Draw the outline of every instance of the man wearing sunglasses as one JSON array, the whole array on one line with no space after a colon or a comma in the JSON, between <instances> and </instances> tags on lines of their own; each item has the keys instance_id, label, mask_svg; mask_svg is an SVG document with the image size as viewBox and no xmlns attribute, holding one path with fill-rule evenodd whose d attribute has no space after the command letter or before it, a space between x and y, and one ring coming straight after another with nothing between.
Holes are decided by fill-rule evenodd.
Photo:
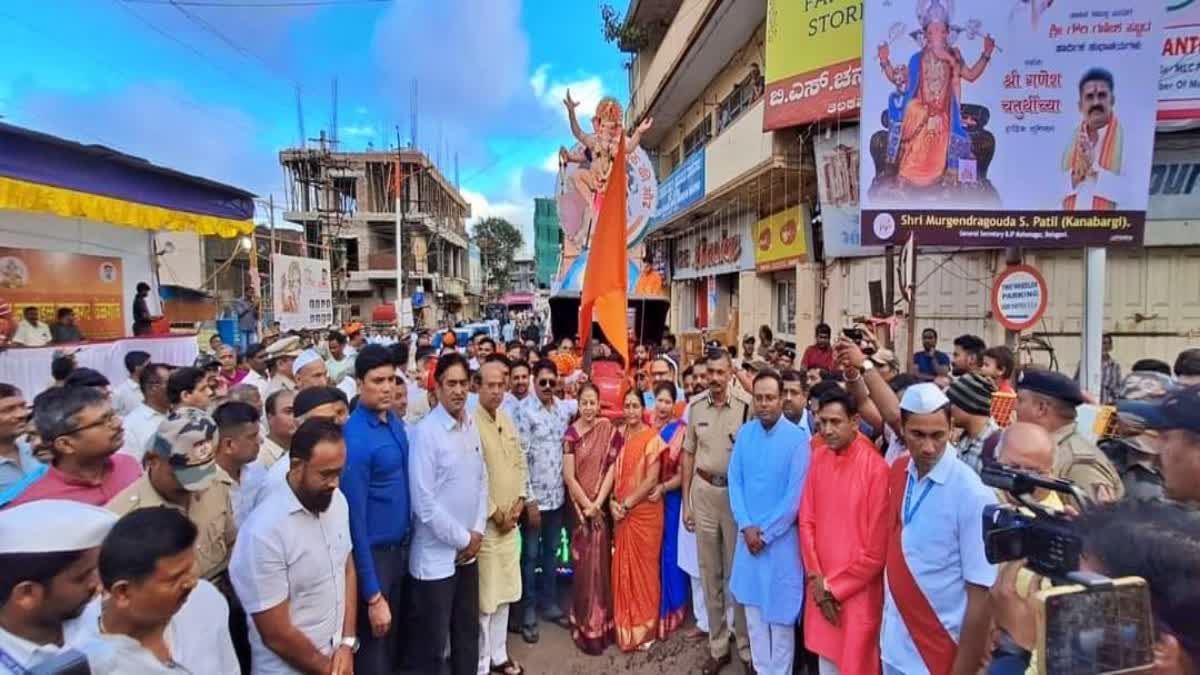
<instances>
[{"instance_id":1,"label":"man wearing sunglasses","mask_svg":"<svg viewBox=\"0 0 1200 675\"><path fill-rule=\"evenodd\" d=\"M141 472L137 460L127 454L117 454L124 441L121 418L116 415L106 394L92 387L62 387L48 390L37 398L34 413L34 424L43 444L48 447L52 457L50 466L43 477L31 485L13 501L13 505L44 499L64 499L102 507L114 496L137 479Z\"/></svg>"},{"instance_id":2,"label":"man wearing sunglasses","mask_svg":"<svg viewBox=\"0 0 1200 675\"><path fill-rule=\"evenodd\" d=\"M521 627L523 639L530 644L538 642L538 614L539 604L544 620L561 623L565 617L559 605L556 584L556 554L563 524L564 498L562 439L568 424L579 408L575 400L559 400L554 393L559 384L557 366L550 360L540 360L533 367L535 396L527 397L516 409L516 424L528 465L528 482L526 489L525 519L522 534L522 604ZM542 584L537 586L535 571L539 566L542 571Z\"/></svg>"}]
</instances>

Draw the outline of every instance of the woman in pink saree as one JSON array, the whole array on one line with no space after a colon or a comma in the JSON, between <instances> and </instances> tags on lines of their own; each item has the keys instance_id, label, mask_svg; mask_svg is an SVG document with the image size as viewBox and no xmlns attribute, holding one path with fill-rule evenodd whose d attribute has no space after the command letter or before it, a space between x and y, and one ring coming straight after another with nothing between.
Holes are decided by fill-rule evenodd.
<instances>
[{"instance_id":1,"label":"woman in pink saree","mask_svg":"<svg viewBox=\"0 0 1200 675\"><path fill-rule=\"evenodd\" d=\"M611 563L611 534L604 508L613 486L615 461L623 443L621 435L613 424L600 415L599 393L594 384L586 383L581 387L578 400L579 418L567 430L564 436L564 478L574 513L575 525L571 539L571 554L574 573L573 594L569 614L572 636L579 649L588 654L599 655L613 641L613 619L610 577Z\"/></svg>"}]
</instances>

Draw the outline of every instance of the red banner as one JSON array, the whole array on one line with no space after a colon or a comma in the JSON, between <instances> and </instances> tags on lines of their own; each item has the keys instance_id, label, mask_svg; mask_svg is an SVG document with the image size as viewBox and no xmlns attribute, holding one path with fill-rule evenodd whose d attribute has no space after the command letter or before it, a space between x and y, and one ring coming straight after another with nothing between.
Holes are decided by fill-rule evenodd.
<instances>
[{"instance_id":1,"label":"red banner","mask_svg":"<svg viewBox=\"0 0 1200 675\"><path fill-rule=\"evenodd\" d=\"M105 257L74 253L0 247L0 304L12 304L14 321L19 319L25 307L34 306L38 307L41 321L52 323L60 307L72 307L82 334L89 339L110 339L125 336L125 324L121 258Z\"/></svg>"}]
</instances>

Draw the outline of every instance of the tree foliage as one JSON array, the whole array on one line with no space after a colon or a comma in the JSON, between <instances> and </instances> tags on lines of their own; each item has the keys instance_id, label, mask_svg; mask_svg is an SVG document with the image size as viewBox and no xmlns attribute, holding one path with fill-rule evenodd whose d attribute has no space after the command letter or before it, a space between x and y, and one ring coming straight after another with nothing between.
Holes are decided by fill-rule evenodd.
<instances>
[{"instance_id":1,"label":"tree foliage","mask_svg":"<svg viewBox=\"0 0 1200 675\"><path fill-rule=\"evenodd\" d=\"M514 256L523 246L523 238L519 229L513 224L502 218L490 217L479 222L474 226L473 241L480 250L485 293L503 294L511 288L514 269Z\"/></svg>"}]
</instances>

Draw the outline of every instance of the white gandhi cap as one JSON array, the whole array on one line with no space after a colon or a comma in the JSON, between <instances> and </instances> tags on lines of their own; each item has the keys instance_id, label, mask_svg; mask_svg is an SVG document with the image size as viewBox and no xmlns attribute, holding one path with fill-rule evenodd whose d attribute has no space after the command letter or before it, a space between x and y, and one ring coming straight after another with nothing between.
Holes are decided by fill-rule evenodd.
<instances>
[{"instance_id":1,"label":"white gandhi cap","mask_svg":"<svg viewBox=\"0 0 1200 675\"><path fill-rule=\"evenodd\" d=\"M0 511L0 555L9 554L47 553L79 551L98 547L118 519L113 513L105 509L77 502L64 500L38 500Z\"/></svg>"},{"instance_id":2,"label":"white gandhi cap","mask_svg":"<svg viewBox=\"0 0 1200 675\"><path fill-rule=\"evenodd\" d=\"M323 360L315 350L309 349L300 353L296 358L293 364L293 373L299 373L303 368L312 363Z\"/></svg>"},{"instance_id":3,"label":"white gandhi cap","mask_svg":"<svg viewBox=\"0 0 1200 675\"><path fill-rule=\"evenodd\" d=\"M949 404L949 400L944 393L935 383L919 383L907 388L900 402L901 410L914 414L923 415L930 414L939 410Z\"/></svg>"}]
</instances>

